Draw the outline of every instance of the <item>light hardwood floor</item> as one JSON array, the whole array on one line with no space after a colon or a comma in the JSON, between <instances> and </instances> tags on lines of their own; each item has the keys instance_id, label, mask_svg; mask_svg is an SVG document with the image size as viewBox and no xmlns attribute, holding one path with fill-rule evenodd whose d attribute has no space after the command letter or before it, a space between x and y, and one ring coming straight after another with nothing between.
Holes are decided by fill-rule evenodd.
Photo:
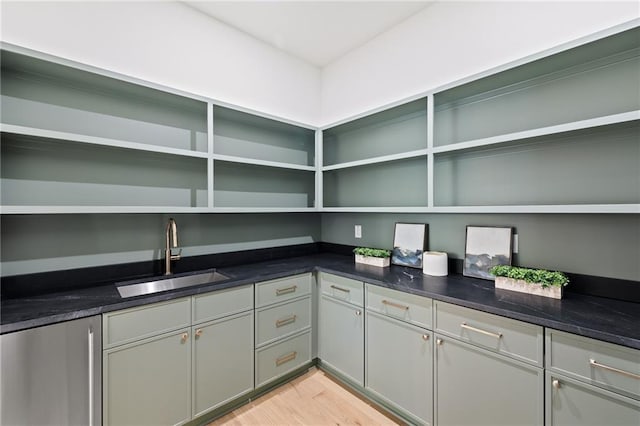
<instances>
[{"instance_id":1,"label":"light hardwood floor","mask_svg":"<svg viewBox=\"0 0 640 426\"><path fill-rule=\"evenodd\" d=\"M209 426L286 425L395 425L401 424L381 412L367 402L350 392L318 369L312 368L309 372L247 404L208 425Z\"/></svg>"}]
</instances>

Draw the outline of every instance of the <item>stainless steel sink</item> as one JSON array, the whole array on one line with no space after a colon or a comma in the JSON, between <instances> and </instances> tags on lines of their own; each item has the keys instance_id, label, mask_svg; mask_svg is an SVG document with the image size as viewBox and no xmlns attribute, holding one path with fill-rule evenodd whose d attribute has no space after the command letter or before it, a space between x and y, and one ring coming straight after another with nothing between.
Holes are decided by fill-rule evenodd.
<instances>
[{"instance_id":1,"label":"stainless steel sink","mask_svg":"<svg viewBox=\"0 0 640 426\"><path fill-rule=\"evenodd\" d=\"M204 284L219 282L229 279L229 277L214 270L210 270L206 272L197 274L180 276L168 276L165 278L153 278L153 280L136 283L121 283L117 287L118 292L122 298L125 298L155 293Z\"/></svg>"}]
</instances>

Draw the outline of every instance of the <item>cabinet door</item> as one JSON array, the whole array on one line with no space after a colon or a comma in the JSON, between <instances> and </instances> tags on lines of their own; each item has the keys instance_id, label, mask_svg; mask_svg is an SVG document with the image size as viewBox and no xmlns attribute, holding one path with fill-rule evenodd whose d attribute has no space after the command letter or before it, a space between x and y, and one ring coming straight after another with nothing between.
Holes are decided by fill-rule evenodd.
<instances>
[{"instance_id":1,"label":"cabinet door","mask_svg":"<svg viewBox=\"0 0 640 426\"><path fill-rule=\"evenodd\" d=\"M542 425L544 416L543 401L543 370L456 340L436 335L435 364L435 423L440 426L489 425L495 426Z\"/></svg>"},{"instance_id":2,"label":"cabinet door","mask_svg":"<svg viewBox=\"0 0 640 426\"><path fill-rule=\"evenodd\" d=\"M362 386L364 382L364 322L361 308L322 295L320 300L319 321L319 354L323 364L327 365L354 382Z\"/></svg>"},{"instance_id":3,"label":"cabinet door","mask_svg":"<svg viewBox=\"0 0 640 426\"><path fill-rule=\"evenodd\" d=\"M379 397L406 412L422 424L432 424L432 388L433 384L432 367L433 354L432 339L432 333L425 330L391 318L367 311L366 324L366 387Z\"/></svg>"},{"instance_id":4,"label":"cabinet door","mask_svg":"<svg viewBox=\"0 0 640 426\"><path fill-rule=\"evenodd\" d=\"M191 337L187 328L105 351L103 360L104 402L104 425L172 425L186 423L191 417Z\"/></svg>"},{"instance_id":5,"label":"cabinet door","mask_svg":"<svg viewBox=\"0 0 640 426\"><path fill-rule=\"evenodd\" d=\"M193 350L193 381L194 387L193 410L194 417L221 405L242 394L252 390L254 385L253 330L253 310L245 313L225 318L192 328L194 337Z\"/></svg>"},{"instance_id":6,"label":"cabinet door","mask_svg":"<svg viewBox=\"0 0 640 426\"><path fill-rule=\"evenodd\" d=\"M550 372L546 372L546 392L547 396L546 407L546 425L551 426L599 426L603 425L620 426L640 425L640 402L612 392L559 375L555 375Z\"/></svg>"}]
</instances>

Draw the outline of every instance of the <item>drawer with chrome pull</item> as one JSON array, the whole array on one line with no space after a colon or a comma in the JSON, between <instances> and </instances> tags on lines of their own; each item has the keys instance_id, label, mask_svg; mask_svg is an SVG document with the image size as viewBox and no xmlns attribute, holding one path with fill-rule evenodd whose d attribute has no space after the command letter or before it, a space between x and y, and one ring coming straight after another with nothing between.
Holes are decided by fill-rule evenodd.
<instances>
[{"instance_id":1,"label":"drawer with chrome pull","mask_svg":"<svg viewBox=\"0 0 640 426\"><path fill-rule=\"evenodd\" d=\"M307 332L290 337L275 344L268 345L260 349L256 350L255 363L255 387L257 388L288 373L305 364L311 361L311 331Z\"/></svg>"},{"instance_id":2,"label":"drawer with chrome pull","mask_svg":"<svg viewBox=\"0 0 640 426\"><path fill-rule=\"evenodd\" d=\"M432 325L432 299L379 286L366 284L366 306L368 311L373 311L425 328L431 329Z\"/></svg>"},{"instance_id":3,"label":"drawer with chrome pull","mask_svg":"<svg viewBox=\"0 0 640 426\"><path fill-rule=\"evenodd\" d=\"M311 292L311 284L312 276L309 272L308 274L297 275L280 279L273 280L256 283L255 290L255 306L258 308L281 302L312 293Z\"/></svg>"},{"instance_id":4,"label":"drawer with chrome pull","mask_svg":"<svg viewBox=\"0 0 640 426\"><path fill-rule=\"evenodd\" d=\"M310 327L311 323L311 297L308 296L304 298L288 302L284 304L256 310L256 328L255 343L256 347L272 342L280 338L297 332Z\"/></svg>"},{"instance_id":5,"label":"drawer with chrome pull","mask_svg":"<svg viewBox=\"0 0 640 426\"><path fill-rule=\"evenodd\" d=\"M539 326L439 301L434 301L434 330L444 334L511 357L541 367L543 366L543 328Z\"/></svg>"},{"instance_id":6,"label":"drawer with chrome pull","mask_svg":"<svg viewBox=\"0 0 640 426\"><path fill-rule=\"evenodd\" d=\"M320 278L320 290L322 294L335 298L360 307L364 306L364 295L363 282L356 280L335 275L322 272L319 274Z\"/></svg>"},{"instance_id":7,"label":"drawer with chrome pull","mask_svg":"<svg viewBox=\"0 0 640 426\"><path fill-rule=\"evenodd\" d=\"M546 368L551 371L565 375L606 389L615 391L635 399L640 399L640 354L639 350L576 335L547 328L545 337L547 350L546 359Z\"/></svg>"}]
</instances>

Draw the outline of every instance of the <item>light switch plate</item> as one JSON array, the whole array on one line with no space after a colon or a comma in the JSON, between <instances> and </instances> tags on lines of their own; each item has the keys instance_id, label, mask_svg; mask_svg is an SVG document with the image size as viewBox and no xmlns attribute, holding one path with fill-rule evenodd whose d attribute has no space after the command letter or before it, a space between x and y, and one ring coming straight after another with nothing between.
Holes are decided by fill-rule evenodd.
<instances>
[{"instance_id":1,"label":"light switch plate","mask_svg":"<svg viewBox=\"0 0 640 426\"><path fill-rule=\"evenodd\" d=\"M354 235L356 239L362 238L362 229L361 225L355 225L354 230Z\"/></svg>"},{"instance_id":2,"label":"light switch plate","mask_svg":"<svg viewBox=\"0 0 640 426\"><path fill-rule=\"evenodd\" d=\"M518 234L514 234L513 237L512 246L513 250L512 250L514 254L517 254L519 249L519 245Z\"/></svg>"}]
</instances>

